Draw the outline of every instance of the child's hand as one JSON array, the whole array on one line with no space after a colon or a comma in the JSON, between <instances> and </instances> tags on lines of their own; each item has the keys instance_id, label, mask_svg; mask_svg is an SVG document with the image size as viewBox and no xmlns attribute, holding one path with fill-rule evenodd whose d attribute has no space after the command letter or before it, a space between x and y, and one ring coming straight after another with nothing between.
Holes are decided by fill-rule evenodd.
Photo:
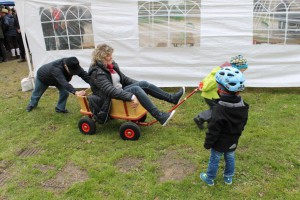
<instances>
[{"instance_id":1,"label":"child's hand","mask_svg":"<svg viewBox=\"0 0 300 200\"><path fill-rule=\"evenodd\" d=\"M202 91L203 86L203 82L200 82L199 85L199 90Z\"/></svg>"}]
</instances>

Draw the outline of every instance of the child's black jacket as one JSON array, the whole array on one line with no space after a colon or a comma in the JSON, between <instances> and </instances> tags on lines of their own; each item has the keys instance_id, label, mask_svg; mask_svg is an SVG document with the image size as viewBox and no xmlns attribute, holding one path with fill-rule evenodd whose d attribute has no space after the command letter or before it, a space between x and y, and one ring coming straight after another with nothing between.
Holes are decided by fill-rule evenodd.
<instances>
[{"instance_id":1,"label":"child's black jacket","mask_svg":"<svg viewBox=\"0 0 300 200\"><path fill-rule=\"evenodd\" d=\"M209 122L208 129L205 140L204 147L208 149L212 148L220 152L227 152L234 151L238 145L238 141L246 124L248 119L248 115L249 105L242 100L238 95L233 97L221 97L218 101L217 105L213 108L211 121ZM229 105L221 105L220 102L225 102L225 104L229 102ZM236 105L240 105L243 101L244 106L235 107Z\"/></svg>"}]
</instances>

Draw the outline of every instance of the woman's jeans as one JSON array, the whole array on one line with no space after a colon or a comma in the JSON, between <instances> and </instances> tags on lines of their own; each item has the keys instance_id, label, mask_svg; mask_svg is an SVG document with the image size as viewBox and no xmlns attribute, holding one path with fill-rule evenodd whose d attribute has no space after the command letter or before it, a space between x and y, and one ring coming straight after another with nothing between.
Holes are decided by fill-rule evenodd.
<instances>
[{"instance_id":1,"label":"woman's jeans","mask_svg":"<svg viewBox=\"0 0 300 200\"><path fill-rule=\"evenodd\" d=\"M169 102L173 101L172 100L173 95L170 94L166 92L154 85L146 81L139 81L135 83L127 86L123 88L124 90L125 91L133 93L137 98L143 107L153 116L157 116L158 112L159 112L157 108L151 101L147 95L148 94L155 98Z\"/></svg>"},{"instance_id":2,"label":"woman's jeans","mask_svg":"<svg viewBox=\"0 0 300 200\"><path fill-rule=\"evenodd\" d=\"M216 177L219 165L219 162L223 154L224 156L225 162L224 177L230 177L234 176L235 162L235 151L229 152L219 152L211 148L211 151L210 158L207 171L207 175L209 179L215 179Z\"/></svg>"},{"instance_id":3,"label":"woman's jeans","mask_svg":"<svg viewBox=\"0 0 300 200\"><path fill-rule=\"evenodd\" d=\"M34 107L36 107L37 106L40 99L43 94L48 88L49 86L43 83L37 78L36 77L35 86L35 87L32 93L30 102L29 104ZM56 107L60 110L65 110L65 108L68 96L69 96L69 92L62 87L60 86L56 86L56 87L59 91L59 97L58 102Z\"/></svg>"}]
</instances>

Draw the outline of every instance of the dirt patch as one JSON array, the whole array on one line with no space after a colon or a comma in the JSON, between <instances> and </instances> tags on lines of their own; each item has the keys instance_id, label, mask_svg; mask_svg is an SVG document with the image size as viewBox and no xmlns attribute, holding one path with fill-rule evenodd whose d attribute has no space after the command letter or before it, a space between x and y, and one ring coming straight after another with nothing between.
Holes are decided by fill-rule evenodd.
<instances>
[{"instance_id":1,"label":"dirt patch","mask_svg":"<svg viewBox=\"0 0 300 200\"><path fill-rule=\"evenodd\" d=\"M41 172L46 173L51 170L55 170L56 168L54 166L44 165L38 164L40 165L35 165L35 168L39 169Z\"/></svg>"},{"instance_id":2,"label":"dirt patch","mask_svg":"<svg viewBox=\"0 0 300 200\"><path fill-rule=\"evenodd\" d=\"M4 172L5 170L6 169L11 165L8 161L2 160L0 162L0 174Z\"/></svg>"},{"instance_id":3,"label":"dirt patch","mask_svg":"<svg viewBox=\"0 0 300 200\"><path fill-rule=\"evenodd\" d=\"M139 171L140 164L142 161L142 159L138 158L128 157L124 157L126 158L123 158L117 161L116 166L119 168L120 172L124 173L128 173L132 171Z\"/></svg>"},{"instance_id":4,"label":"dirt patch","mask_svg":"<svg viewBox=\"0 0 300 200\"><path fill-rule=\"evenodd\" d=\"M249 151L249 148L246 146L239 146L238 149L239 147L239 152L243 152L244 153Z\"/></svg>"},{"instance_id":5,"label":"dirt patch","mask_svg":"<svg viewBox=\"0 0 300 200\"><path fill-rule=\"evenodd\" d=\"M43 187L59 192L70 187L71 186L76 183L83 182L87 180L89 178L87 173L86 170L82 170L78 167L76 166L72 163L67 163L64 167L54 178L42 183Z\"/></svg>"},{"instance_id":6,"label":"dirt patch","mask_svg":"<svg viewBox=\"0 0 300 200\"><path fill-rule=\"evenodd\" d=\"M56 132L58 128L56 128L58 127L52 124L48 125L48 126L41 129L43 133L44 132L48 131L51 132Z\"/></svg>"},{"instance_id":7,"label":"dirt patch","mask_svg":"<svg viewBox=\"0 0 300 200\"><path fill-rule=\"evenodd\" d=\"M180 155L175 151L169 151L168 153L163 156L158 160L158 164L160 165L160 169L162 173L163 174L159 177L159 181L162 182L170 181L175 180L182 180L189 175L195 172L196 171L196 167L193 163L186 159L180 158Z\"/></svg>"},{"instance_id":8,"label":"dirt patch","mask_svg":"<svg viewBox=\"0 0 300 200\"><path fill-rule=\"evenodd\" d=\"M0 187L4 186L7 181L11 178L11 176L7 171L3 171L0 175Z\"/></svg>"},{"instance_id":9,"label":"dirt patch","mask_svg":"<svg viewBox=\"0 0 300 200\"><path fill-rule=\"evenodd\" d=\"M8 168L10 168L12 164L10 162L3 160L1 160L0 163L0 187L4 186L5 184L11 177L10 173L8 172ZM1 200L1 197L0 199Z\"/></svg>"}]
</instances>

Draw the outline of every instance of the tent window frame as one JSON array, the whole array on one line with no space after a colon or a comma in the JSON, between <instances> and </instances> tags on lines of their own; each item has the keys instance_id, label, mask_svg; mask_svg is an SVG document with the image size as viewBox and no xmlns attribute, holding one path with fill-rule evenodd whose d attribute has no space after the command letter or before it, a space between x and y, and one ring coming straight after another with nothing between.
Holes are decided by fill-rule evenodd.
<instances>
[{"instance_id":1,"label":"tent window frame","mask_svg":"<svg viewBox=\"0 0 300 200\"><path fill-rule=\"evenodd\" d=\"M69 6L62 6L68 9L61 10L61 7L50 6L45 8L43 6L40 10L40 17L43 34L45 43L46 51L61 50L92 49L95 47L94 42L94 36L92 26L92 18L91 11L89 6L81 5L77 5L73 6L71 5ZM90 26L88 30L83 26ZM84 41L88 39L88 42Z\"/></svg>"},{"instance_id":2,"label":"tent window frame","mask_svg":"<svg viewBox=\"0 0 300 200\"><path fill-rule=\"evenodd\" d=\"M139 30L139 47L200 47L200 30L201 4L201 0L183 0L178 2L166 3L166 1L139 1L138 6L139 14L138 12Z\"/></svg>"},{"instance_id":3,"label":"tent window frame","mask_svg":"<svg viewBox=\"0 0 300 200\"><path fill-rule=\"evenodd\" d=\"M287 45L291 45L300 44L300 5L299 1L293 0L285 1L287 0L278 0L274 1L268 0L254 0L253 9L253 44L268 44Z\"/></svg>"}]
</instances>

